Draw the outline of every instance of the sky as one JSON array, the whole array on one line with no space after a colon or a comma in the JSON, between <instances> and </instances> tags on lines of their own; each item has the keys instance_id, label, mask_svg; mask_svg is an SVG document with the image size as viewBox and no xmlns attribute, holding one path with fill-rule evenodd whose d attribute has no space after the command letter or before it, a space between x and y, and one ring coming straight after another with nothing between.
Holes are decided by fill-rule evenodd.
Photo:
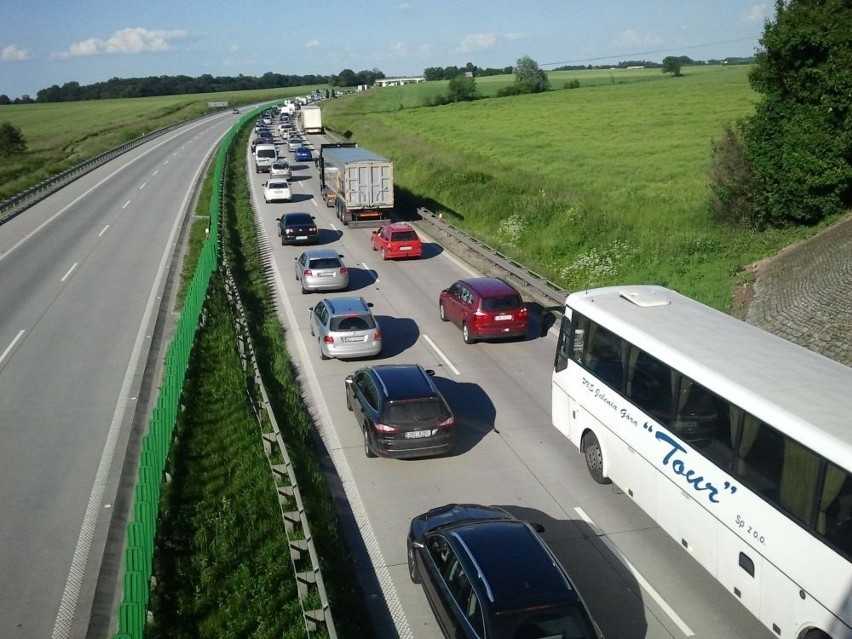
<instances>
[{"instance_id":1,"label":"sky","mask_svg":"<svg viewBox=\"0 0 852 639\"><path fill-rule=\"evenodd\" d=\"M83 85L119 78L167 75L259 76L269 71L288 75L335 74L347 68L355 71L379 69L387 76L421 75L426 67L465 66L469 61L478 67L512 67L521 56L530 56L545 70L570 63L599 65L639 59L660 62L667 55L685 55L697 60L752 56L758 46L765 20L774 16L773 1L737 0L309 0L302 1L96 0L0 0L0 93L13 99L27 94L34 98L40 89L75 81Z\"/></svg>"}]
</instances>

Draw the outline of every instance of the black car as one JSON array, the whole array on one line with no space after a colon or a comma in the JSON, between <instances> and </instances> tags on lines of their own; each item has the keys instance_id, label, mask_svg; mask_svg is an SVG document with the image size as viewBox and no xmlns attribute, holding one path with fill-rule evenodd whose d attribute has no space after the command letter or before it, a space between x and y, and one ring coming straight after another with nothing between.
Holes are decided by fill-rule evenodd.
<instances>
[{"instance_id":1,"label":"black car","mask_svg":"<svg viewBox=\"0 0 852 639\"><path fill-rule=\"evenodd\" d=\"M294 212L292 213L286 213L279 218L276 218L279 224L278 229L278 233L281 238L282 245L303 243L306 244L317 244L319 240L318 228L313 216L308 213L302 212Z\"/></svg>"},{"instance_id":2,"label":"black car","mask_svg":"<svg viewBox=\"0 0 852 639\"><path fill-rule=\"evenodd\" d=\"M451 450L453 445L455 420L451 410L433 382L434 372L412 363L412 365L380 365L363 368L345 378L346 405L348 409L354 411L357 423L362 432L365 456L370 457L420 457L444 454Z\"/></svg>"},{"instance_id":3,"label":"black car","mask_svg":"<svg viewBox=\"0 0 852 639\"><path fill-rule=\"evenodd\" d=\"M421 583L434 614L445 636L449 638L530 639L600 639L602 635L589 613L581 597L559 562L531 524L520 520L500 508L469 504L449 504L415 517L411 522L407 542L408 566L413 583Z\"/></svg>"}]
</instances>

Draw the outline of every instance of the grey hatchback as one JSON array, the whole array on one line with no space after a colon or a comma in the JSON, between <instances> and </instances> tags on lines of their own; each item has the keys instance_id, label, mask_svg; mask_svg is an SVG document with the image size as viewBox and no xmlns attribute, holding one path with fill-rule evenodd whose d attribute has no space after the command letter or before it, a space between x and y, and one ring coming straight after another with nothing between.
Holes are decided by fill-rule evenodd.
<instances>
[{"instance_id":1,"label":"grey hatchback","mask_svg":"<svg viewBox=\"0 0 852 639\"><path fill-rule=\"evenodd\" d=\"M330 249L310 249L305 251L299 256L295 258L295 279L301 282L302 293L308 293L312 291L329 290L346 290L349 285L349 272L342 260L343 256Z\"/></svg>"},{"instance_id":2,"label":"grey hatchback","mask_svg":"<svg viewBox=\"0 0 852 639\"><path fill-rule=\"evenodd\" d=\"M381 351L382 345L380 329L371 311L372 304L359 297L339 297L324 299L310 310L310 333L318 340L320 359L368 357L377 356Z\"/></svg>"}]
</instances>

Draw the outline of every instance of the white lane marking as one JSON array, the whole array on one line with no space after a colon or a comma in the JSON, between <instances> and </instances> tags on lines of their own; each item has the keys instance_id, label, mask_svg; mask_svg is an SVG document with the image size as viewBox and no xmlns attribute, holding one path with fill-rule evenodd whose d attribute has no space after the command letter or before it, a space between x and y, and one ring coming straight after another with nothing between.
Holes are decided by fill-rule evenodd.
<instances>
[{"instance_id":1,"label":"white lane marking","mask_svg":"<svg viewBox=\"0 0 852 639\"><path fill-rule=\"evenodd\" d=\"M296 349L301 367L300 378L309 388L317 418L317 424L345 492L364 544L370 558L381 593L397 631L398 639L413 639L413 635L392 580L388 566L383 556L374 530L351 470L336 432L312 361L309 357L305 341L296 335L297 327L296 316L290 298L286 293L280 269L276 266L273 271L280 304L286 316L285 326L292 337L289 341ZM261 243L270 247L271 243L256 206L255 219Z\"/></svg>"},{"instance_id":2,"label":"white lane marking","mask_svg":"<svg viewBox=\"0 0 852 639\"><path fill-rule=\"evenodd\" d=\"M146 181L139 186L139 190L140 190L144 189L147 183Z\"/></svg>"},{"instance_id":3,"label":"white lane marking","mask_svg":"<svg viewBox=\"0 0 852 639\"><path fill-rule=\"evenodd\" d=\"M330 226L332 230L337 231L338 231L338 228L332 223L331 222Z\"/></svg>"},{"instance_id":4,"label":"white lane marking","mask_svg":"<svg viewBox=\"0 0 852 639\"><path fill-rule=\"evenodd\" d=\"M379 272L375 270L370 268L365 262L363 262L358 265L361 266L367 271L373 273L375 277L374 282L374 284L379 284L380 282L380 278L378 273Z\"/></svg>"},{"instance_id":5,"label":"white lane marking","mask_svg":"<svg viewBox=\"0 0 852 639\"><path fill-rule=\"evenodd\" d=\"M98 237L100 237L104 235L107 230L108 230L110 225L106 225L101 231L98 235Z\"/></svg>"},{"instance_id":6,"label":"white lane marking","mask_svg":"<svg viewBox=\"0 0 852 639\"><path fill-rule=\"evenodd\" d=\"M157 274L149 295L120 391L119 396L96 473L94 482L75 549L52 634L52 639L68 639L71 635L71 627L92 545L99 514L102 509L107 481L114 459L122 422L128 409L130 389L141 355L143 346L147 340L147 330L158 301L163 279L168 271L167 267L185 215L177 215L158 267ZM199 164L178 210L185 214L201 174L206 170L209 159L224 136L224 131Z\"/></svg>"},{"instance_id":7,"label":"white lane marking","mask_svg":"<svg viewBox=\"0 0 852 639\"><path fill-rule=\"evenodd\" d=\"M159 169L157 169L152 173L152 177L157 175L159 171Z\"/></svg>"},{"instance_id":8,"label":"white lane marking","mask_svg":"<svg viewBox=\"0 0 852 639\"><path fill-rule=\"evenodd\" d=\"M65 282L66 280L76 268L79 265L76 261L68 270L65 274L61 279L60 282Z\"/></svg>"},{"instance_id":9,"label":"white lane marking","mask_svg":"<svg viewBox=\"0 0 852 639\"><path fill-rule=\"evenodd\" d=\"M150 153L173 140L185 131L178 131L175 134L164 139L117 169L92 186L41 224L26 236L22 238L4 253L0 255L0 261L5 259L21 246L49 224L116 175ZM207 119L188 128L190 129L207 124ZM125 205L125 207L131 202L129 201ZM177 155L176 151L173 155Z\"/></svg>"},{"instance_id":10,"label":"white lane marking","mask_svg":"<svg viewBox=\"0 0 852 639\"><path fill-rule=\"evenodd\" d=\"M24 334L26 330L22 329L18 333L15 337L3 352L0 356L0 362L1 364L8 354L9 354L16 344Z\"/></svg>"},{"instance_id":11,"label":"white lane marking","mask_svg":"<svg viewBox=\"0 0 852 639\"><path fill-rule=\"evenodd\" d=\"M457 376L461 374L460 372L453 364L450 360L441 350L427 334L422 334L424 339L431 347L435 352L444 362Z\"/></svg>"},{"instance_id":12,"label":"white lane marking","mask_svg":"<svg viewBox=\"0 0 852 639\"><path fill-rule=\"evenodd\" d=\"M122 209L124 209L131 204L131 200L127 200L123 206L122 205Z\"/></svg>"},{"instance_id":13,"label":"white lane marking","mask_svg":"<svg viewBox=\"0 0 852 639\"><path fill-rule=\"evenodd\" d=\"M601 541L622 563L628 569L642 589L649 594L660 607L678 627L685 636L689 637L694 636L694 632L677 614L674 610L619 550L615 544L580 507L574 507L575 511L592 529Z\"/></svg>"}]
</instances>

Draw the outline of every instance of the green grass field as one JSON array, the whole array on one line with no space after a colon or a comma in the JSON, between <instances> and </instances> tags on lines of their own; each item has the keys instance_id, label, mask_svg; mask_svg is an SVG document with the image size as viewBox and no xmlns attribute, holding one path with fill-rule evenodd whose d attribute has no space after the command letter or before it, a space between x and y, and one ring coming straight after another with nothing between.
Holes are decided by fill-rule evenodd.
<instances>
[{"instance_id":1,"label":"green grass field","mask_svg":"<svg viewBox=\"0 0 852 639\"><path fill-rule=\"evenodd\" d=\"M208 112L208 102L228 101L231 107L307 94L311 90L324 87L305 86L295 88L143 98L56 103L11 105L0 106L0 122L9 122L21 130L29 148L22 157L0 158L0 200L5 199L58 173L146 133Z\"/></svg>"},{"instance_id":2,"label":"green grass field","mask_svg":"<svg viewBox=\"0 0 852 639\"><path fill-rule=\"evenodd\" d=\"M685 67L683 77L674 78L655 69L558 72L550 75L554 90L575 78L581 83L577 89L424 108L425 99L447 89L443 82L374 89L324 103L324 120L335 132L351 131L353 140L394 160L395 180L405 202L442 210L446 218L570 290L617 283L656 283L669 286L721 309L729 308L732 284L743 266L774 252L814 229L776 230L755 234L718 226L707 210L707 173L714 139L720 136L725 124L751 113L758 97L748 86L746 66ZM512 81L511 76L494 76L476 81L482 94L492 95Z\"/></svg>"}]
</instances>

